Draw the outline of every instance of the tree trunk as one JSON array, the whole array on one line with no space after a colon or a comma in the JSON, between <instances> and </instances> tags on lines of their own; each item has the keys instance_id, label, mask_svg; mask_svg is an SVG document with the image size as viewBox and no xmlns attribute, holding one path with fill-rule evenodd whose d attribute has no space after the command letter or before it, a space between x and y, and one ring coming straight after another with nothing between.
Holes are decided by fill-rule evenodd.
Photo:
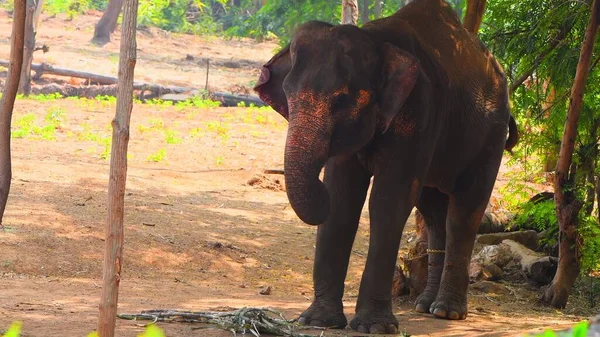
<instances>
[{"instance_id":1,"label":"tree trunk","mask_svg":"<svg viewBox=\"0 0 600 337\"><path fill-rule=\"evenodd\" d=\"M39 17L40 17L43 7L44 0L38 0L36 4L36 8L34 13L33 20L34 32L37 32L38 30Z\"/></svg>"},{"instance_id":2,"label":"tree trunk","mask_svg":"<svg viewBox=\"0 0 600 337\"><path fill-rule=\"evenodd\" d=\"M119 15L123 6L123 0L110 0L101 18L96 25L92 42L98 45L104 45L110 42L110 35L114 32L116 28Z\"/></svg>"},{"instance_id":3,"label":"tree trunk","mask_svg":"<svg viewBox=\"0 0 600 337\"><path fill-rule=\"evenodd\" d=\"M123 32L120 48L119 77L117 100L116 115L112 122L113 131L112 140L110 173L108 191L108 212L105 233L105 246L102 295L99 310L98 332L100 337L114 337L118 300L118 293L121 276L123 244L124 195L126 186L127 164L127 150L129 138L130 122L133 103L133 90L134 70L136 62L136 35L138 0L127 0L124 5Z\"/></svg>"},{"instance_id":4,"label":"tree trunk","mask_svg":"<svg viewBox=\"0 0 600 337\"><path fill-rule=\"evenodd\" d=\"M364 24L368 22L369 20L369 0L362 0L361 16L362 24Z\"/></svg>"},{"instance_id":5,"label":"tree trunk","mask_svg":"<svg viewBox=\"0 0 600 337\"><path fill-rule=\"evenodd\" d=\"M464 22L464 27L469 31L475 34L479 31L485 9L486 4L486 0L467 0L467 11L465 15Z\"/></svg>"},{"instance_id":6,"label":"tree trunk","mask_svg":"<svg viewBox=\"0 0 600 337\"><path fill-rule=\"evenodd\" d=\"M559 263L557 271L552 282L545 292L543 300L554 307L559 308L565 307L573 285L579 273L579 262L578 249L580 238L577 233L577 216L583 203L577 199L571 185L574 180L574 169L572 165L572 158L577 132L578 123L583 101L584 90L589 71L594 44L598 32L600 8L600 0L594 0L589 21L582 46L570 98L570 103L567 115L555 177L555 199L557 216L559 224Z\"/></svg>"},{"instance_id":7,"label":"tree trunk","mask_svg":"<svg viewBox=\"0 0 600 337\"><path fill-rule=\"evenodd\" d=\"M2 97L0 100L0 228L2 221L8 198L12 176L11 165L11 122L13 109L19 83L23 59L23 50L25 30L26 10L26 0L15 0L14 5L12 31L11 35L10 64L8 68L7 77Z\"/></svg>"},{"instance_id":8,"label":"tree trunk","mask_svg":"<svg viewBox=\"0 0 600 337\"><path fill-rule=\"evenodd\" d=\"M358 16L358 5L357 0L342 0L342 24L350 24L355 25L357 24Z\"/></svg>"},{"instance_id":9,"label":"tree trunk","mask_svg":"<svg viewBox=\"0 0 600 337\"><path fill-rule=\"evenodd\" d=\"M376 19L377 19L381 18L382 6L382 0L375 0L374 14L375 18Z\"/></svg>"},{"instance_id":10,"label":"tree trunk","mask_svg":"<svg viewBox=\"0 0 600 337\"><path fill-rule=\"evenodd\" d=\"M36 31L35 33L34 23L36 8L36 2L33 0L27 0L27 5L25 27L25 32L23 56L23 63L21 71L18 93L27 96L29 96L31 88L31 66L33 58L33 54L35 47L35 39Z\"/></svg>"}]
</instances>

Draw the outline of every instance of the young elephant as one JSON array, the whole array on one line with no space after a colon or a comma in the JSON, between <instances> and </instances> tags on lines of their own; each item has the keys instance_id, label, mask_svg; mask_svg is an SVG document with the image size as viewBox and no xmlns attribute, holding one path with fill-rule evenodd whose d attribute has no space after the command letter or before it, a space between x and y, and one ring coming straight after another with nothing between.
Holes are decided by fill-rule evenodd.
<instances>
[{"instance_id":1,"label":"young elephant","mask_svg":"<svg viewBox=\"0 0 600 337\"><path fill-rule=\"evenodd\" d=\"M512 148L517 142L516 125L509 112L507 84L503 70L482 43L464 29L455 14L443 0L415 0L390 17L367 23L361 28L348 25L334 26L320 22L308 22L298 29L290 44L264 65L256 90L260 97L289 121L284 163L287 192L290 203L299 218L308 224L319 225L314 266L314 303L300 316L300 322L315 326L345 327L347 321L343 312L342 299L349 258L370 180L374 176L369 204L370 218L370 244L354 318L349 325L360 332L394 333L399 324L392 313L390 289L403 227L412 209L416 206L424 217L429 235L429 266L427 287L417 301L416 310L449 319L465 319L467 311L468 266L475 236L494 184L504 150ZM325 166L324 183L319 180L319 173Z\"/></svg>"}]
</instances>

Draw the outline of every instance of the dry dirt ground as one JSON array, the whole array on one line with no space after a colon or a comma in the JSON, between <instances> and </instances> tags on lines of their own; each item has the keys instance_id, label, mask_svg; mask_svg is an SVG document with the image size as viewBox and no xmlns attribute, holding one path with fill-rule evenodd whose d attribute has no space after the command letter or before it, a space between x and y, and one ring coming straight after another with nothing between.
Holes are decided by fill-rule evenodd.
<instances>
[{"instance_id":1,"label":"dry dirt ground","mask_svg":"<svg viewBox=\"0 0 600 337\"><path fill-rule=\"evenodd\" d=\"M125 246L119 312L131 312L159 308L206 310L225 307L266 306L277 308L293 318L309 305L312 296L311 273L316 228L301 223L289 208L280 175L262 175L263 169L282 169L286 123L278 114L266 109L185 108L136 104L133 112L125 214ZM19 319L24 322L23 336L83 336L95 329L100 288L107 198L108 162L105 158L115 103L65 98L61 100L28 99L17 101L13 119L15 136L13 140L13 184L0 238L0 329ZM203 87L204 67L186 59L189 54L196 60L209 57L213 62L210 82L213 89L232 91L237 86L248 87L257 76L257 66L269 58L276 44L175 35L156 31L140 34L136 79L162 83ZM589 316L592 312L576 296L563 313L538 305L537 292L521 285L513 285L509 294L497 296L471 292L469 318L465 321L445 321L414 313L410 299L400 298L393 305L402 329L414 336L514 336L527 331L539 331L541 327L562 328ZM49 54L36 54L35 62L46 61L54 65L116 76L119 33L112 43L100 48L88 42L99 13L91 13L68 22L64 17L43 18L37 40L50 46ZM368 213L364 212L351 261L345 296L347 315L352 316L368 241ZM193 330L193 325L161 324L169 336L227 336L231 333L215 330ZM0 12L0 59L8 59L10 19L4 12ZM118 320L117 336L134 336L142 330L139 322ZM324 335L352 335L350 330L328 331ZM261 287L272 286L272 295L259 295ZM230 60L242 67L232 68L224 65Z\"/></svg>"}]
</instances>

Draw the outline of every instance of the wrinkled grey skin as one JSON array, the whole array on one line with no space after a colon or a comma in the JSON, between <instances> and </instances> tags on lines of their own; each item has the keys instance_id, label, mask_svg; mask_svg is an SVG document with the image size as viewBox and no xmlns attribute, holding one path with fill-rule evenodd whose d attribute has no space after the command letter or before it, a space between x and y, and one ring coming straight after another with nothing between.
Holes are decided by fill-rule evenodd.
<instances>
[{"instance_id":1,"label":"wrinkled grey skin","mask_svg":"<svg viewBox=\"0 0 600 337\"><path fill-rule=\"evenodd\" d=\"M372 176L373 180L369 202L370 220L370 242L368 256L361 283L355 315L349 326L361 332L390 333L397 331L398 323L392 312L390 289L403 227L412 209L416 206L424 217L429 235L429 248L442 252L430 254L427 286L417 301L416 310L449 319L464 319L467 314L468 265L478 227L492 190L504 150L512 148L517 140L516 125L509 112L506 80L502 69L483 45L463 28L453 12L443 0L416 0L392 16L371 22L360 28L346 25L334 26L320 22L309 22L298 29L290 44L265 64L256 88L258 95L289 121L284 162L288 198L296 214L306 223L318 225L314 272L315 302L299 317L303 324L331 327L344 327L347 323L342 304L347 267L361 212ZM323 183L318 178L323 166L325 170Z\"/></svg>"}]
</instances>

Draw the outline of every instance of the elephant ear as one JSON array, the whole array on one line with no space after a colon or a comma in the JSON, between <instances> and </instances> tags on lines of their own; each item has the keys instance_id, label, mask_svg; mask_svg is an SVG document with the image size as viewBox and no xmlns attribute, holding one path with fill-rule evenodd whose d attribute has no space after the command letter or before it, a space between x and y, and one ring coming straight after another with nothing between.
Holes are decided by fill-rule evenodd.
<instances>
[{"instance_id":1,"label":"elephant ear","mask_svg":"<svg viewBox=\"0 0 600 337\"><path fill-rule=\"evenodd\" d=\"M283 81L291 69L291 60L289 50L289 46L287 46L277 54L262 67L261 74L257 83L254 89L262 100L268 104L285 118L288 119L288 106L286 97L282 87Z\"/></svg>"},{"instance_id":2,"label":"elephant ear","mask_svg":"<svg viewBox=\"0 0 600 337\"><path fill-rule=\"evenodd\" d=\"M406 101L413 89L420 72L420 68L418 60L411 54L389 43L385 43L382 47L383 60L382 75L383 82L379 96L379 104L380 112L384 125L384 133L388 129L391 122Z\"/></svg>"}]
</instances>

